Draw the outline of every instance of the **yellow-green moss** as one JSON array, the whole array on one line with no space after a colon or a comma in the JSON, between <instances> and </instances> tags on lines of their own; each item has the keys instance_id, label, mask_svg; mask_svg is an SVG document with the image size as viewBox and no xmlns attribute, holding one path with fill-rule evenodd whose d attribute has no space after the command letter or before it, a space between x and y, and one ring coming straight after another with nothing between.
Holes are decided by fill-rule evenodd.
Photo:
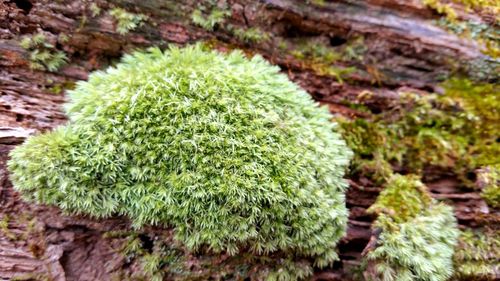
<instances>
[{"instance_id":1,"label":"yellow-green moss","mask_svg":"<svg viewBox=\"0 0 500 281\"><path fill-rule=\"evenodd\" d=\"M110 14L116 21L117 26L116 27L117 32L121 34L125 34L129 32L134 30L142 25L147 18L147 16L142 14L138 14L129 12L121 8L115 8L110 11Z\"/></svg>"},{"instance_id":2,"label":"yellow-green moss","mask_svg":"<svg viewBox=\"0 0 500 281\"><path fill-rule=\"evenodd\" d=\"M240 41L246 43L261 43L270 39L270 35L269 34L258 27L253 27L245 29L228 24L225 28L235 37Z\"/></svg>"},{"instance_id":3,"label":"yellow-green moss","mask_svg":"<svg viewBox=\"0 0 500 281\"><path fill-rule=\"evenodd\" d=\"M11 240L17 240L18 238L9 228L10 217L8 215L4 215L0 221L0 233L1 233L6 237Z\"/></svg>"},{"instance_id":4,"label":"yellow-green moss","mask_svg":"<svg viewBox=\"0 0 500 281\"><path fill-rule=\"evenodd\" d=\"M229 12L225 10L215 9L211 11L207 16L203 15L202 11L197 9L198 10L193 11L192 16L192 21L197 25L209 31L212 31L216 25L222 23L224 20L229 14Z\"/></svg>"},{"instance_id":5,"label":"yellow-green moss","mask_svg":"<svg viewBox=\"0 0 500 281\"><path fill-rule=\"evenodd\" d=\"M482 46L482 52L494 58L498 58L500 55L500 34L496 23L489 25L482 22L473 21L458 17L455 7L458 6L462 6L469 10L475 10L482 13L488 13L496 17L496 21L500 22L500 1L496 0L454 0L450 1L436 0L421 0L427 6L443 16L438 24L455 33L463 37L475 40Z\"/></svg>"},{"instance_id":6,"label":"yellow-green moss","mask_svg":"<svg viewBox=\"0 0 500 281\"><path fill-rule=\"evenodd\" d=\"M453 270L452 261L453 251L459 232L451 207L433 200L423 184L414 176L393 175L377 199L375 203L368 211L378 215L373 227L381 230L375 248L370 250L365 258L374 265L375 273L371 275L373 281L446 281L452 274Z\"/></svg>"},{"instance_id":7,"label":"yellow-green moss","mask_svg":"<svg viewBox=\"0 0 500 281\"><path fill-rule=\"evenodd\" d=\"M457 17L457 16L456 12L450 4L443 2L439 0L423 0L423 3L430 8L434 10L438 13L445 16L448 20L455 21Z\"/></svg>"},{"instance_id":8,"label":"yellow-green moss","mask_svg":"<svg viewBox=\"0 0 500 281\"><path fill-rule=\"evenodd\" d=\"M282 53L286 53L299 61L304 69L308 69L317 75L336 78L338 82L342 83L353 73L358 69L351 64L355 61L362 61L367 48L365 47L363 37L357 37L346 39L346 42L340 46L334 47L330 46L328 42L325 42L327 38L321 37L314 38L307 37L303 38L298 38L290 40L290 44L283 40L279 40L278 47Z\"/></svg>"},{"instance_id":9,"label":"yellow-green moss","mask_svg":"<svg viewBox=\"0 0 500 281\"><path fill-rule=\"evenodd\" d=\"M453 33L458 35L463 38L474 40L481 46L481 50L484 54L488 55L493 58L498 58L500 55L500 33L499 28L495 26L491 26L485 23L471 20L451 20L447 18L442 18L435 22L440 26Z\"/></svg>"},{"instance_id":10,"label":"yellow-green moss","mask_svg":"<svg viewBox=\"0 0 500 281\"><path fill-rule=\"evenodd\" d=\"M424 167L432 166L453 172L462 179L463 184L472 186L473 182L466 175L483 166L500 163L500 143L496 140L500 134L500 114L499 87L492 84L473 84L470 80L452 79L444 83L445 94L441 96L435 95L420 95L409 93L401 94L401 99L393 104L390 109L381 114L373 114L368 118L360 118L353 120L338 117L345 139L356 154L352 165L352 173L362 174L371 178L378 183L384 182L392 173L390 167L396 167L401 170L422 175Z\"/></svg>"},{"instance_id":11,"label":"yellow-green moss","mask_svg":"<svg viewBox=\"0 0 500 281\"><path fill-rule=\"evenodd\" d=\"M500 232L497 230L491 230L487 229L474 231L469 229L462 232L454 255L455 273L455 278L459 280L496 280L496 272L500 272L500 266L498 262L498 257L500 257Z\"/></svg>"},{"instance_id":12,"label":"yellow-green moss","mask_svg":"<svg viewBox=\"0 0 500 281\"><path fill-rule=\"evenodd\" d=\"M384 213L390 215L394 222L399 223L410 220L410 219L415 217L430 206L433 201L431 196L427 191L425 187L418 179L415 175L401 176L403 175L393 175L387 185L377 198L376 202L368 209L368 212L379 214Z\"/></svg>"},{"instance_id":13,"label":"yellow-green moss","mask_svg":"<svg viewBox=\"0 0 500 281\"><path fill-rule=\"evenodd\" d=\"M468 8L474 9L483 10L497 16L498 17L500 13L500 2L497 0L453 0L453 2L465 5Z\"/></svg>"},{"instance_id":14,"label":"yellow-green moss","mask_svg":"<svg viewBox=\"0 0 500 281\"><path fill-rule=\"evenodd\" d=\"M490 13L495 16L499 19L500 9L500 2L496 0L452 0L452 2L456 4L461 5L468 9L473 9ZM452 20L457 20L457 13L450 1L436 0L422 0L423 3L430 8Z\"/></svg>"},{"instance_id":15,"label":"yellow-green moss","mask_svg":"<svg viewBox=\"0 0 500 281\"><path fill-rule=\"evenodd\" d=\"M36 70L45 70L53 72L58 70L61 67L66 64L68 59L65 52L58 50L53 44L49 43L46 37L43 33L38 33L24 37L19 43L22 48L28 51L30 64L29 64L30 68Z\"/></svg>"},{"instance_id":16,"label":"yellow-green moss","mask_svg":"<svg viewBox=\"0 0 500 281\"><path fill-rule=\"evenodd\" d=\"M341 59L343 55L333 48L325 46L322 42L317 42L309 40L300 40L295 44L295 48L291 50L291 54L296 58L300 60L309 60L310 62L317 63L331 64Z\"/></svg>"},{"instance_id":17,"label":"yellow-green moss","mask_svg":"<svg viewBox=\"0 0 500 281\"><path fill-rule=\"evenodd\" d=\"M481 173L479 173L480 182L484 185L481 194L482 198L488 203L488 205L494 208L500 209L500 164L489 166L484 168Z\"/></svg>"}]
</instances>

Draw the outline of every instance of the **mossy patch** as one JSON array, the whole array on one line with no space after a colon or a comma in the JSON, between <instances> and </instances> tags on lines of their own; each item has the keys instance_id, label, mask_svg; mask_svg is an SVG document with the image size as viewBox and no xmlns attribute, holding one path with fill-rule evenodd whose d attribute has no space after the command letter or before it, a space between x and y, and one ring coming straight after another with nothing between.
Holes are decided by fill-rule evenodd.
<instances>
[{"instance_id":1,"label":"mossy patch","mask_svg":"<svg viewBox=\"0 0 500 281\"><path fill-rule=\"evenodd\" d=\"M482 198L486 201L489 206L493 208L500 209L500 164L488 166L483 168L479 174L479 181L482 186L482 190L481 194Z\"/></svg>"},{"instance_id":2,"label":"mossy patch","mask_svg":"<svg viewBox=\"0 0 500 281\"><path fill-rule=\"evenodd\" d=\"M437 23L448 30L462 37L474 40L482 46L481 51L485 54L490 56L497 59L500 55L500 30L497 24L500 20L500 3L496 0L453 0L454 6L450 1L434 0L423 0L423 3L443 16ZM495 17L496 17L496 23L489 24L480 21L460 18L458 17L456 9L453 7L457 5L462 6L469 10L473 9L482 13L488 13Z\"/></svg>"},{"instance_id":3,"label":"mossy patch","mask_svg":"<svg viewBox=\"0 0 500 281\"><path fill-rule=\"evenodd\" d=\"M457 249L454 255L455 271L455 277L459 280L497 280L497 274L500 270L498 259L500 256L500 232L497 230L488 229L480 230L474 230L468 229L461 233Z\"/></svg>"},{"instance_id":4,"label":"mossy patch","mask_svg":"<svg viewBox=\"0 0 500 281\"><path fill-rule=\"evenodd\" d=\"M253 27L245 29L245 28L236 27L230 24L226 26L227 30L241 42L248 43L261 43L270 39L270 35L269 34L258 27Z\"/></svg>"},{"instance_id":5,"label":"mossy patch","mask_svg":"<svg viewBox=\"0 0 500 281\"><path fill-rule=\"evenodd\" d=\"M131 31L132 31L141 26L148 17L142 14L133 13L121 8L114 8L108 13L116 20L116 31L120 34L124 35Z\"/></svg>"},{"instance_id":6,"label":"mossy patch","mask_svg":"<svg viewBox=\"0 0 500 281\"><path fill-rule=\"evenodd\" d=\"M334 77L338 82L343 83L353 73L357 71L356 67L349 64L353 61L362 61L366 47L364 46L362 37L355 37L338 47L330 47L327 42L323 42L325 38L318 38L314 39L308 38L301 38L293 40L289 46L285 41L280 41L279 46L282 51L289 54L301 63L303 68L308 69L320 76Z\"/></svg>"},{"instance_id":7,"label":"mossy patch","mask_svg":"<svg viewBox=\"0 0 500 281\"><path fill-rule=\"evenodd\" d=\"M20 45L23 49L27 50L29 54L30 68L37 70L46 70L52 72L57 71L61 67L67 63L68 59L66 55L63 51L58 50L53 44L49 43L46 37L43 33L38 33L25 37L21 40Z\"/></svg>"},{"instance_id":8,"label":"mossy patch","mask_svg":"<svg viewBox=\"0 0 500 281\"><path fill-rule=\"evenodd\" d=\"M193 11L192 16L192 21L197 25L198 25L208 31L212 31L216 25L221 24L224 20L226 17L230 15L230 13L228 10L214 9L211 10L208 15L203 15L202 11L198 9Z\"/></svg>"},{"instance_id":9,"label":"mossy patch","mask_svg":"<svg viewBox=\"0 0 500 281\"><path fill-rule=\"evenodd\" d=\"M474 40L481 46L481 52L495 59L500 57L500 29L496 26L492 26L485 23L470 20L464 21L453 21L446 18L443 18L436 22L438 25L443 27L452 32L463 38Z\"/></svg>"},{"instance_id":10,"label":"mossy patch","mask_svg":"<svg viewBox=\"0 0 500 281\"><path fill-rule=\"evenodd\" d=\"M431 281L445 281L453 274L452 258L456 241L459 233L454 215L451 207L432 199L422 183L415 176L408 176L394 175L390 180L369 211L378 215L373 227L381 230L375 248L368 252L366 257L370 263L374 263L375 272L374 279L388 281L410 281L414 280Z\"/></svg>"},{"instance_id":11,"label":"mossy patch","mask_svg":"<svg viewBox=\"0 0 500 281\"><path fill-rule=\"evenodd\" d=\"M392 173L390 166L395 170L423 175L424 167L434 167L452 172L459 176L464 186L472 186L473 182L466 177L467 173L473 172L478 168L500 162L500 145L498 141L500 116L500 104L498 98L498 86L491 84L475 84L467 80L459 79L450 79L443 84L445 91L444 95L421 95L409 93L401 93L401 99L392 104L390 109L381 114L373 114L368 118L358 118L353 120L338 118L344 137L356 154L352 164L352 174L359 173L367 176L377 183L384 183Z\"/></svg>"},{"instance_id":12,"label":"mossy patch","mask_svg":"<svg viewBox=\"0 0 500 281\"><path fill-rule=\"evenodd\" d=\"M377 198L377 200L368 210L368 212L379 214L384 213L390 215L394 222L399 223L407 221L414 218L430 207L433 202L433 199L427 191L424 185L420 182L416 176L410 175L406 176L395 175L391 177L390 181Z\"/></svg>"},{"instance_id":13,"label":"mossy patch","mask_svg":"<svg viewBox=\"0 0 500 281\"><path fill-rule=\"evenodd\" d=\"M500 3L496 0L453 0L449 1L437 0L422 0L423 3L430 8L443 15L447 18L452 21L457 21L457 13L455 9L451 3L453 3L461 5L468 9L472 9L489 13L496 17L497 21L500 19L498 15L500 14Z\"/></svg>"}]
</instances>

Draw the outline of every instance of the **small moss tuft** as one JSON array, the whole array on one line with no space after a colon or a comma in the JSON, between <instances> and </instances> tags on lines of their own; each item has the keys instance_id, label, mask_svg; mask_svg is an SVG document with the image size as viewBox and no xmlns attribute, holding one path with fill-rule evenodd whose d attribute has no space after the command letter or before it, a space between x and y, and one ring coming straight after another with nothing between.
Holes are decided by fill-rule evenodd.
<instances>
[{"instance_id":1,"label":"small moss tuft","mask_svg":"<svg viewBox=\"0 0 500 281\"><path fill-rule=\"evenodd\" d=\"M205 16L202 11L203 10L198 9L194 10L191 16L193 23L199 26L208 31L212 31L217 25L222 23L225 19L225 18L231 14L229 10L215 8L210 11L208 15Z\"/></svg>"},{"instance_id":2,"label":"small moss tuft","mask_svg":"<svg viewBox=\"0 0 500 281\"><path fill-rule=\"evenodd\" d=\"M137 14L129 12L121 8L115 8L110 11L110 15L116 20L117 24L116 30L120 34L126 34L131 31L135 30L136 28L140 27L147 18L147 16L142 14Z\"/></svg>"},{"instance_id":3,"label":"small moss tuft","mask_svg":"<svg viewBox=\"0 0 500 281\"><path fill-rule=\"evenodd\" d=\"M424 185L413 176L394 175L369 211L378 215L373 227L381 230L376 246L367 255L368 262L373 263L375 271L374 279L388 281L444 281L451 277L453 270L452 256L459 232L452 208L442 203L437 203L431 198Z\"/></svg>"},{"instance_id":4,"label":"small moss tuft","mask_svg":"<svg viewBox=\"0 0 500 281\"><path fill-rule=\"evenodd\" d=\"M419 181L417 177L413 175L404 176L398 175L394 175L378 197L376 202L368 209L369 212L379 214L384 213L390 215L394 222L399 223L407 221L414 218L428 208L429 208L433 200L423 184Z\"/></svg>"},{"instance_id":5,"label":"small moss tuft","mask_svg":"<svg viewBox=\"0 0 500 281\"><path fill-rule=\"evenodd\" d=\"M62 51L57 50L55 46L47 41L46 36L42 33L38 33L31 36L25 37L21 40L20 45L21 47L29 52L30 68L37 70L46 70L52 72L56 71L65 64L67 63L67 58L66 54Z\"/></svg>"},{"instance_id":6,"label":"small moss tuft","mask_svg":"<svg viewBox=\"0 0 500 281\"><path fill-rule=\"evenodd\" d=\"M263 31L263 30L258 27L253 27L246 29L241 28L230 25L227 26L228 31L234 35L238 40L247 43L261 43L270 39L270 38L269 34Z\"/></svg>"},{"instance_id":7,"label":"small moss tuft","mask_svg":"<svg viewBox=\"0 0 500 281\"><path fill-rule=\"evenodd\" d=\"M482 169L482 171L479 175L479 179L482 185L483 185L483 189L481 193L482 198L493 208L500 209L500 164L489 166Z\"/></svg>"}]
</instances>

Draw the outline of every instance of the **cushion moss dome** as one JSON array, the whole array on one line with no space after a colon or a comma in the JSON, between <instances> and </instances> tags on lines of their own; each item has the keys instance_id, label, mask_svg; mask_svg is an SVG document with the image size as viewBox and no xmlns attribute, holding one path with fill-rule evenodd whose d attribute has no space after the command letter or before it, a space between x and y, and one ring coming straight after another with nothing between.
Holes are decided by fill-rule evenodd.
<instances>
[{"instance_id":1,"label":"cushion moss dome","mask_svg":"<svg viewBox=\"0 0 500 281\"><path fill-rule=\"evenodd\" d=\"M72 213L88 214L97 217L126 215L137 228L149 223L175 229L176 238L193 251L206 246L210 251L236 254L243 250L262 254L282 251L315 258L317 265L324 265L336 259L335 245L345 232L348 214L344 194L347 185L342 176L352 154L339 135L328 111L320 107L302 90L260 56L248 59L239 51L223 54L196 45L183 48L172 47L164 52L156 48L125 56L117 66L93 73L69 93L69 102L64 106L69 119L67 124L52 131L34 136L12 151L9 166L13 183L27 200L54 205Z\"/></svg>"}]
</instances>

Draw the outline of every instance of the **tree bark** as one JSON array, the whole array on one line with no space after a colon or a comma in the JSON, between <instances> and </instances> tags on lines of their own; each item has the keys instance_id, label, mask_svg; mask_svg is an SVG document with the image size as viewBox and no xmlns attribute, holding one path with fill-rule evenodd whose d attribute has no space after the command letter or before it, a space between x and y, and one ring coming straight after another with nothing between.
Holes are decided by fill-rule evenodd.
<instances>
[{"instance_id":1,"label":"tree bark","mask_svg":"<svg viewBox=\"0 0 500 281\"><path fill-rule=\"evenodd\" d=\"M360 93L368 91L373 94L363 102L373 110L383 112L403 91L440 92L439 84L441 77L456 73L472 74L473 70L460 67L460 62L485 61L498 71L498 63L487 59L481 52L478 44L458 37L438 27L433 21L440 17L417 0L345 0L315 4L300 0L231 0L227 2L231 13L224 24L243 29L257 27L270 36L264 40L246 42L223 26L215 25L213 30L206 30L192 23L191 13L201 5L198 1L122 0L99 1L76 0L0 0L0 220L6 221L6 227L0 228L0 280L111 280L124 272L132 274L139 269L137 264L129 261L117 250L124 239L108 239L106 233L130 230L127 218L102 220L62 214L57 208L25 203L12 188L5 165L9 151L31 134L51 129L67 121L60 107L65 99L63 94L54 94L59 88L71 88L74 82L86 79L89 72L111 65L123 54L137 48L152 46L166 47L169 43L186 44L204 40L221 50L239 48L250 54L260 54L278 66L322 104L327 104L333 113L348 116L363 116L363 113L346 106L346 102L356 100ZM332 267L315 273L313 280L346 280L347 273L359 263L362 252L372 237L370 228L373 217L365 212L374 201L381 188L350 178L351 186L347 195L350 216L348 233L339 246L341 261ZM500 215L492 212L476 192L462 192L453 177L442 175L440 179L427 184L437 199L446 199L453 203L460 224L473 227L499 223ZM296 58L289 50L298 49L304 40L326 48L341 49L361 37L362 57L338 59L335 66L356 69L339 77L320 70L317 60ZM30 51L20 46L21 38L42 32L56 50L65 52L69 62L56 72L30 69ZM117 33L117 21L108 11L117 7L148 17L139 27L124 34ZM487 21L488 15L464 13L460 16ZM162 233L162 229L144 229L143 234Z\"/></svg>"}]
</instances>

